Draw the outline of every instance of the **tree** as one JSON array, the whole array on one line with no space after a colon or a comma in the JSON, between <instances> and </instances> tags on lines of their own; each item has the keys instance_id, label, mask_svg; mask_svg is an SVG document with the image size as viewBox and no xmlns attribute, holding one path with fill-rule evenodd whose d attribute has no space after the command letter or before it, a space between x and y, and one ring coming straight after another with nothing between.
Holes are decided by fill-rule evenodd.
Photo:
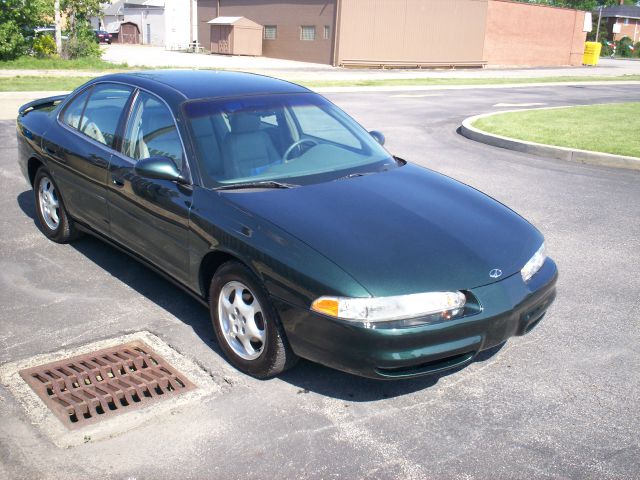
<instances>
[{"instance_id":1,"label":"tree","mask_svg":"<svg viewBox=\"0 0 640 480\"><path fill-rule=\"evenodd\" d=\"M91 28L90 20L92 16L97 16L100 11L100 0L60 0L60 4L61 12L66 15L69 33L69 38L65 43L62 53L66 58L73 58L89 56L100 57L100 48L95 40L95 36Z\"/></svg>"},{"instance_id":2,"label":"tree","mask_svg":"<svg viewBox=\"0 0 640 480\"><path fill-rule=\"evenodd\" d=\"M51 7L53 0L0 0L0 59L7 60L15 58L25 53L30 41L34 34L34 28L45 25L50 22Z\"/></svg>"}]
</instances>

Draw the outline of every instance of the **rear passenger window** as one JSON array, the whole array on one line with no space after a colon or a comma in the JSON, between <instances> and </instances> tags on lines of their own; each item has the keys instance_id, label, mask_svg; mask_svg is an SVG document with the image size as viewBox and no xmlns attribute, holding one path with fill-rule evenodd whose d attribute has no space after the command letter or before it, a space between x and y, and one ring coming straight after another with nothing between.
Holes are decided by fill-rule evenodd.
<instances>
[{"instance_id":1,"label":"rear passenger window","mask_svg":"<svg viewBox=\"0 0 640 480\"><path fill-rule=\"evenodd\" d=\"M122 85L108 84L99 84L92 89L81 119L79 124L76 128L83 133L93 139L109 147L113 147L118 124L124 108L132 92L132 88Z\"/></svg>"},{"instance_id":2,"label":"rear passenger window","mask_svg":"<svg viewBox=\"0 0 640 480\"><path fill-rule=\"evenodd\" d=\"M138 160L156 156L168 157L173 160L179 170L182 169L184 156L181 141L171 113L165 105L155 97L145 92L139 92L129 118L124 138L123 153L133 159Z\"/></svg>"},{"instance_id":3,"label":"rear passenger window","mask_svg":"<svg viewBox=\"0 0 640 480\"><path fill-rule=\"evenodd\" d=\"M82 120L82 116L86 102L90 92L91 88L85 90L74 98L71 102L66 108L63 115L63 122L68 125L76 129L78 129Z\"/></svg>"}]
</instances>

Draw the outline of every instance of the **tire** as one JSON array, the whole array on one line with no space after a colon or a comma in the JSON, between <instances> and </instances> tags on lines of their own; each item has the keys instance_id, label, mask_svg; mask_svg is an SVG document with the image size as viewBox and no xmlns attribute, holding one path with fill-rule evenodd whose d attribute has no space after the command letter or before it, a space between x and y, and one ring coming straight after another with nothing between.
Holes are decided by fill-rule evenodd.
<instances>
[{"instance_id":1,"label":"tire","mask_svg":"<svg viewBox=\"0 0 640 480\"><path fill-rule=\"evenodd\" d=\"M258 278L246 267L239 262L229 261L218 268L212 279L209 292L209 305L211 318L218 342L230 362L241 371L257 378L267 378L275 376L293 366L297 361L297 357L291 349L276 311L269 299L268 293Z\"/></svg>"},{"instance_id":2,"label":"tire","mask_svg":"<svg viewBox=\"0 0 640 480\"><path fill-rule=\"evenodd\" d=\"M79 237L80 233L75 226L73 221L66 211L60 191L48 170L44 167L40 167L36 173L33 185L37 218L42 232L51 240L58 243L67 243L72 241Z\"/></svg>"}]
</instances>

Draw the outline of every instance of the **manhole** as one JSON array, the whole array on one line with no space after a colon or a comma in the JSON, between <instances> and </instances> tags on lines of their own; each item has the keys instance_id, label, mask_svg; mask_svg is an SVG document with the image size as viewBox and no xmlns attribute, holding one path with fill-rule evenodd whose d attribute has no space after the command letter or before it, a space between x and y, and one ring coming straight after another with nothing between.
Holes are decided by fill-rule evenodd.
<instances>
[{"instance_id":1,"label":"manhole","mask_svg":"<svg viewBox=\"0 0 640 480\"><path fill-rule=\"evenodd\" d=\"M197 388L189 380L143 342L135 341L63 360L21 370L20 375L37 394L51 411L70 429L78 428L111 416L145 406L149 404Z\"/></svg>"}]
</instances>

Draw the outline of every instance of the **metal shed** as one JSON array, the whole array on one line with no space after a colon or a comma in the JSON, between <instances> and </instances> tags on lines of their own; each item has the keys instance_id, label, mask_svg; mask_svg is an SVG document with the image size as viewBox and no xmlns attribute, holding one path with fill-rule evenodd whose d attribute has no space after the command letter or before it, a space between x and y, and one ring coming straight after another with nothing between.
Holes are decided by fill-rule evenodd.
<instances>
[{"instance_id":1,"label":"metal shed","mask_svg":"<svg viewBox=\"0 0 640 480\"><path fill-rule=\"evenodd\" d=\"M220 16L206 22L211 25L210 40L210 52L218 54L245 55L258 56L262 55L263 26L245 17L238 17Z\"/></svg>"}]
</instances>

